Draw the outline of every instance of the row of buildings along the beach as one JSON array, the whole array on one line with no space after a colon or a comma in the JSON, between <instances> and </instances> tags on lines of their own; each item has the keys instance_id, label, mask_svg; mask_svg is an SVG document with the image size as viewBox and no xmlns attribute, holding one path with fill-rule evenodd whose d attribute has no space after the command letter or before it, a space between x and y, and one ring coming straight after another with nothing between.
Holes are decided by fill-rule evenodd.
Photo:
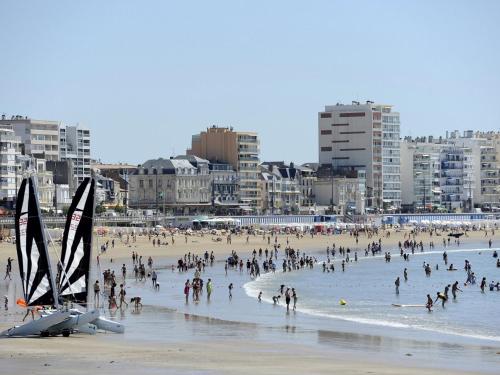
<instances>
[{"instance_id":1,"label":"row of buildings along the beach","mask_svg":"<svg viewBox=\"0 0 500 375\"><path fill-rule=\"evenodd\" d=\"M26 169L37 171L41 203L43 210L60 210L67 206L74 191L83 178L94 174L98 183L98 203L103 209L160 211L170 214L240 214L244 213L277 214L332 212L345 214L370 212L431 211L463 212L479 209L494 211L500 209L499 169L500 133L467 131L462 134L455 131L440 137L400 138L400 115L392 106L369 102L329 105L318 113L318 160L300 165L281 161L264 161L260 159L260 141L257 133L213 126L193 136L185 154L148 160L138 165L97 163L91 160L91 131L85 127L64 125L57 121L42 121L19 116L3 117L0 121L0 203L3 207L12 208L20 178Z\"/></svg>"}]
</instances>

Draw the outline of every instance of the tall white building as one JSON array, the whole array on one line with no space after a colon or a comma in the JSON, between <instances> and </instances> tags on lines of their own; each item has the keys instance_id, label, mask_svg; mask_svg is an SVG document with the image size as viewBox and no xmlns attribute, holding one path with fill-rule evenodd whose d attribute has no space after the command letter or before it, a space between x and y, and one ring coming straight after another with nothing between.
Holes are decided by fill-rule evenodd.
<instances>
[{"instance_id":1,"label":"tall white building","mask_svg":"<svg viewBox=\"0 0 500 375\"><path fill-rule=\"evenodd\" d=\"M10 120L7 116L3 115L0 121L1 126L7 125L11 126L17 136L19 136L24 147L24 154L41 159L50 160L59 160L59 121L36 120L21 116L11 116Z\"/></svg>"},{"instance_id":2,"label":"tall white building","mask_svg":"<svg viewBox=\"0 0 500 375\"><path fill-rule=\"evenodd\" d=\"M61 126L60 131L60 156L61 160L70 160L73 162L74 174L77 184L81 183L85 177L91 177L91 150L90 129L83 127L76 125L78 126Z\"/></svg>"},{"instance_id":3,"label":"tall white building","mask_svg":"<svg viewBox=\"0 0 500 375\"><path fill-rule=\"evenodd\" d=\"M0 203L4 204L10 207L12 207L16 197L18 185L17 184L18 175L17 171L19 167L19 164L17 159L20 154L20 137L16 136L14 131L6 125L6 128L1 128L0 131Z\"/></svg>"},{"instance_id":4,"label":"tall white building","mask_svg":"<svg viewBox=\"0 0 500 375\"><path fill-rule=\"evenodd\" d=\"M367 190L366 200L367 206L373 208L398 209L401 205L400 160L400 119L399 112L392 112L392 106L375 104L368 101L365 105L354 101L352 105L339 104L325 107L324 111L318 113L319 161L320 165L332 167L335 174L340 175L362 170L366 171L366 184Z\"/></svg>"}]
</instances>

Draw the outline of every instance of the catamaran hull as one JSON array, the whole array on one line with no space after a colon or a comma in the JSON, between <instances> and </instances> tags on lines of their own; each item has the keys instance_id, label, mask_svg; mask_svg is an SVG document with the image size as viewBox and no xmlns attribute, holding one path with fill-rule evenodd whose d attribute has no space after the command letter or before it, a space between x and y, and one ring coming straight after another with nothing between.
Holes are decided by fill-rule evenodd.
<instances>
[{"instance_id":1,"label":"catamaran hull","mask_svg":"<svg viewBox=\"0 0 500 375\"><path fill-rule=\"evenodd\" d=\"M53 326L61 323L70 318L70 312L64 311L58 311L44 316L40 318L24 324L20 326L16 326L9 329L1 333L0 332L0 336L7 337L15 337L38 336L47 333L49 328Z\"/></svg>"},{"instance_id":2,"label":"catamaran hull","mask_svg":"<svg viewBox=\"0 0 500 375\"><path fill-rule=\"evenodd\" d=\"M99 317L99 311L94 310L89 312L81 313L72 313L68 319L60 323L50 327L48 329L49 334L53 335L60 334L64 332L71 332L75 330L79 330L79 327L86 325L94 320Z\"/></svg>"},{"instance_id":3,"label":"catamaran hull","mask_svg":"<svg viewBox=\"0 0 500 375\"><path fill-rule=\"evenodd\" d=\"M78 326L78 333L82 333L91 335L95 335L97 332L97 327L93 324L89 323L87 324Z\"/></svg>"},{"instance_id":4,"label":"catamaran hull","mask_svg":"<svg viewBox=\"0 0 500 375\"><path fill-rule=\"evenodd\" d=\"M123 324L110 320L107 319L103 317L100 317L90 323L96 325L98 329L112 332L121 334L125 332L125 327Z\"/></svg>"}]
</instances>

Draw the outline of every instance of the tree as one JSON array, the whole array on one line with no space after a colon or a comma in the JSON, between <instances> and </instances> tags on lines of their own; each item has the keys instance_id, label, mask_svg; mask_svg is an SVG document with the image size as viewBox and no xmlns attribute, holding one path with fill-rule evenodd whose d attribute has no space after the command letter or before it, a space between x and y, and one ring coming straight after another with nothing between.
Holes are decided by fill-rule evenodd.
<instances>
[{"instance_id":1,"label":"tree","mask_svg":"<svg viewBox=\"0 0 500 375\"><path fill-rule=\"evenodd\" d=\"M105 212L106 210L106 209L102 203L102 201L100 204L95 207L95 213L99 215Z\"/></svg>"}]
</instances>

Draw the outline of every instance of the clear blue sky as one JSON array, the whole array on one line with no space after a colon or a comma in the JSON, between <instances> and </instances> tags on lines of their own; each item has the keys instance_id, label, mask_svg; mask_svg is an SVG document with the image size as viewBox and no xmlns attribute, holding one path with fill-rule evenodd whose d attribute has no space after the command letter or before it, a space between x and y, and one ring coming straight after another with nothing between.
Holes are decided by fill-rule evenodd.
<instances>
[{"instance_id":1,"label":"clear blue sky","mask_svg":"<svg viewBox=\"0 0 500 375\"><path fill-rule=\"evenodd\" d=\"M88 125L93 131L93 157L112 162L123 161L139 163L149 158L183 153L190 144L191 135L213 124L233 126L237 129L257 131L261 139L261 160L317 161L317 113L327 103L371 100L392 105L401 112L402 135L444 134L447 129L499 130L500 124L500 1L185 1L5 1L0 2L0 112Z\"/></svg>"}]
</instances>

